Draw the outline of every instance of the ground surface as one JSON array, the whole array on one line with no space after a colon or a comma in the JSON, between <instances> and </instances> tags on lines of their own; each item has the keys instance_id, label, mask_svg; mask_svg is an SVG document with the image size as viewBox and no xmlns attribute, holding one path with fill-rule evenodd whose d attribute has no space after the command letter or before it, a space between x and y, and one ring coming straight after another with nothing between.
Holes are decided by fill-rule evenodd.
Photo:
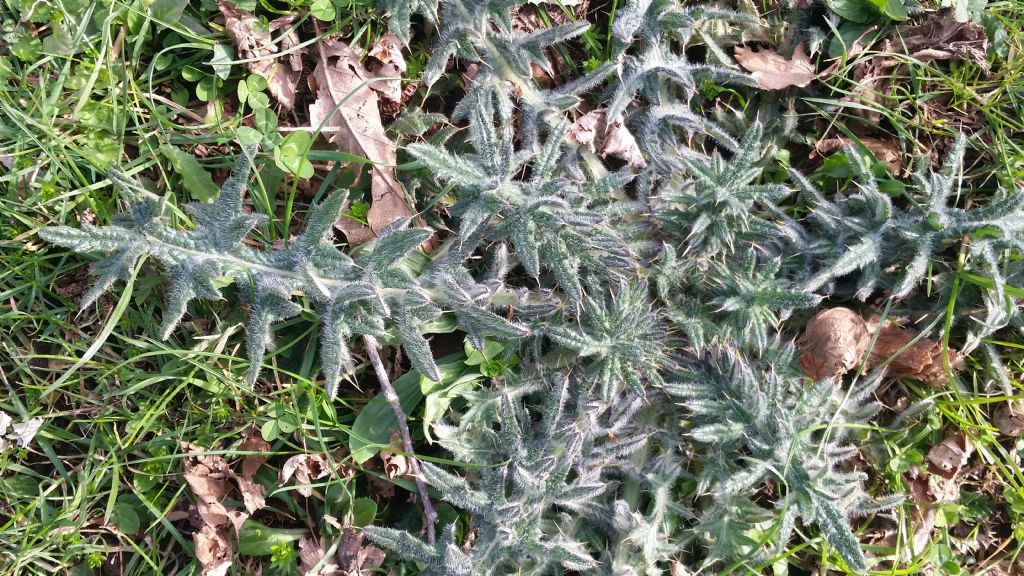
<instances>
[{"instance_id":1,"label":"ground surface","mask_svg":"<svg viewBox=\"0 0 1024 576\"><path fill-rule=\"evenodd\" d=\"M199 302L168 341L159 340L163 286L154 266L146 265L129 288L121 285L81 312L77 303L90 287L88 260L44 243L36 234L46 224L108 223L119 207L106 170L119 166L175 205L214 197L230 166L221 157L241 142L262 143L261 176L265 186L250 193L251 210L270 219L257 243L278 245L295 233L307 210L330 187L351 187L354 199L338 226L337 238L356 244L406 209L379 199L365 164L332 162L388 152L309 138L312 71L323 56L310 42L334 34L352 46L351 59L365 74L404 79L382 81L371 105L380 114L358 130L408 140L413 130L390 125L412 107L446 115L476 71L455 61L429 93L418 83L430 48L430 28L416 18L409 49L384 34L383 17L372 3L344 0L251 3L221 10L214 1L11 2L3 7L0 61L0 410L12 420L0 428L0 574L199 574L209 563L193 536L203 524L197 502L231 489L237 511L249 507L239 497L267 497L268 506L253 513L233 546L233 573L294 574L312 568L332 543L308 540L326 526L391 520L410 505L411 481L402 478L403 456L385 453L357 465L350 457L353 436L387 444L387 410L367 410L377 382L366 376L344 386L337 401L326 400L318 372L315 317L307 311L276 326L275 347L254 390L244 387L242 311L230 302ZM842 1L783 9L772 2L729 6L756 15L762 23L721 41L726 51L768 91L706 84L700 89L720 106L754 115L766 100L784 99L801 131L778 155L778 166L796 166L839 194L851 183L843 146L859 142L885 163L891 181L905 180L917 154L940 164L958 131L968 131L987 145L969 150L965 172L975 193L1020 186L1024 171L1024 7L1014 2L963 1L947 7ZM1017 558L1024 544L1024 475L1020 470L1024 425L1007 406L1024 395L984 394L977 360L969 357L964 387L895 378L878 395L894 412L928 399L930 408L880 431L877 449L888 455L886 468L871 471L888 489L911 495L895 512L899 534L866 527L858 534L865 549L898 559L885 574L1015 574L1024 570ZM530 30L585 17L595 27L554 54L554 71L536 70L538 84L557 84L601 64L611 49L607 32L616 1L574 5L534 4L520 12L514 25ZM265 21L281 18L271 33L292 67L269 85L238 59L263 57L258 51L236 56L254 26L240 10L254 11ZM833 567L814 562L817 548L797 540L765 573L826 574ZM996 341L1012 379L1019 377L1024 339L1010 329ZM426 223L441 229L447 216L445 204L423 192L414 202ZM414 573L416 567L369 553L346 568ZM466 354L458 333L434 338L435 355ZM423 442L419 408L411 417L418 446L445 462L445 455ZM397 377L408 367L391 347L384 358Z\"/></svg>"}]
</instances>

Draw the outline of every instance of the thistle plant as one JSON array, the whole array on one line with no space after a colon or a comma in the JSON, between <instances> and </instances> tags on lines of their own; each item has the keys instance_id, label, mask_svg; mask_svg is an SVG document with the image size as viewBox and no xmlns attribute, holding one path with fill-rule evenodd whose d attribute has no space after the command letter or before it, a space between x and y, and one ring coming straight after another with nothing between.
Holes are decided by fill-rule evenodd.
<instances>
[{"instance_id":1,"label":"thistle plant","mask_svg":"<svg viewBox=\"0 0 1024 576\"><path fill-rule=\"evenodd\" d=\"M442 268L423 280L413 277L402 265L403 260L429 237L432 231L408 227L408 221L397 221L383 231L370 250L355 260L337 249L330 238L332 225L347 198L343 192L336 193L310 211L304 232L288 247L274 251L259 251L248 246L243 241L260 219L243 211L242 200L254 150L245 149L214 203L191 203L185 210L194 216L194 230L175 230L162 214L161 200L115 174L113 178L133 204L131 211L116 218L109 227L54 227L40 231L44 240L82 252L96 252L106 255L92 268L99 281L81 302L86 307L117 280L126 280L138 259L148 254L165 264L170 282L160 336L167 338L184 316L188 302L195 298L222 299L218 284L237 284L240 299L248 306L246 345L250 366L245 380L254 385L272 336L271 323L299 314L303 307L292 300L294 293L306 295L321 322L320 356L329 396L333 398L342 374L351 374L354 368L346 340L353 335L388 336L388 328L397 333L413 366L428 378L439 379L437 368L419 324L439 316L446 303L476 336L504 338L527 335L528 331L491 312L488 298L449 289L445 280L458 270Z\"/></svg>"},{"instance_id":2,"label":"thistle plant","mask_svg":"<svg viewBox=\"0 0 1024 576\"><path fill-rule=\"evenodd\" d=\"M512 30L512 0L382 0L392 30L407 42L410 14L420 14L438 26L424 81L431 85L452 57L482 64L466 95L451 111L450 121L468 128L460 135L404 147L420 168L403 176L425 189L451 195L449 233L421 271L408 266L408 257L436 232L396 220L367 248L348 253L334 244L332 226L346 200L341 191L308 210L302 235L281 249L255 249L245 240L262 219L245 211L243 197L255 150L244 149L215 202L185 207L192 219L183 229L172 223L163 201L116 173L111 176L130 206L107 226L51 227L39 232L50 243L102 257L93 267L96 283L83 300L84 307L129 276L146 255L160 262L169 283L160 336L170 336L195 299L219 300L231 284L246 308L247 383L257 385L275 322L308 309L319 321L321 375L330 398L345 375L359 377L351 342L360 335L400 345L413 370L431 380L442 380L426 336L428 322L449 314L478 349L494 338L523 359L515 371L468 390L430 426L442 449L473 468L422 464L422 478L440 498L468 513L468 525L445 525L436 543L388 526L367 527L366 536L433 574L665 574L671 562L707 569L767 562L799 533L825 541L852 571L865 571L873 561L857 546L854 518L892 507L899 497L872 493L854 457L871 436L849 434L880 411L872 393L884 377L878 373L850 388L836 381L813 382L800 372L793 356L791 311L884 292L906 303L928 276L962 279L955 318L975 341L1020 319L1007 287L1024 277L1021 260L1005 257L1024 248L1024 193L1002 193L969 206L957 188L966 141L960 140L943 169L932 174L923 166L903 197L891 197L878 186L869 157L847 150L857 176L854 193L825 195L797 172L783 184L763 170L773 151L761 120L730 132L711 119L699 90L704 81L750 85L715 42L710 24L736 27L745 17L664 0L628 2L615 18L610 61L581 77L547 89L534 83L532 67L550 68L550 48L583 32L585 23L525 33ZM586 92L601 94L597 108L633 133L646 165L619 168L568 138ZM951 266L946 249L966 240L962 267ZM699 43L711 56L707 62L690 62L684 50ZM1000 366L994 350L983 348L994 371Z\"/></svg>"}]
</instances>

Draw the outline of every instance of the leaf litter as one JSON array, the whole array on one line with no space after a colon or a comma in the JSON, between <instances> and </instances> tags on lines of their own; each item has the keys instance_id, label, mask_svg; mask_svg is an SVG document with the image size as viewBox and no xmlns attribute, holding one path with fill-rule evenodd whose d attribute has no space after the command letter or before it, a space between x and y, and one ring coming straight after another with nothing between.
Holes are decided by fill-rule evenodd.
<instances>
[{"instance_id":1,"label":"leaf litter","mask_svg":"<svg viewBox=\"0 0 1024 576\"><path fill-rule=\"evenodd\" d=\"M28 420L14 424L14 419L4 411L0 410L0 451L6 450L11 444L12 439L20 448L25 448L30 444L44 424L44 419L41 417L34 417Z\"/></svg>"},{"instance_id":2,"label":"leaf litter","mask_svg":"<svg viewBox=\"0 0 1024 576\"><path fill-rule=\"evenodd\" d=\"M225 31L235 45L239 58L244 60L255 59L244 64L250 71L267 79L267 86L270 93L287 111L294 107L298 83L303 69L302 56L306 49L299 48L300 40L293 26L295 19L294 15L285 16L271 21L265 28L254 14L237 8L225 0L218 0L219 9L225 20ZM287 30L279 39L280 44L275 44L273 34L282 30Z\"/></svg>"},{"instance_id":3,"label":"leaf litter","mask_svg":"<svg viewBox=\"0 0 1024 576\"><path fill-rule=\"evenodd\" d=\"M606 110L600 109L590 111L576 120L566 133L566 140L577 143L603 158L614 156L624 161L631 167L639 169L644 168L646 164L635 138L623 124L621 119L608 120Z\"/></svg>"},{"instance_id":4,"label":"leaf litter","mask_svg":"<svg viewBox=\"0 0 1024 576\"><path fill-rule=\"evenodd\" d=\"M269 452L271 446L261 438L259 432L253 429L247 429L237 450L256 453L244 456L241 461L241 473L236 473L221 455L207 453L206 449L188 442L181 442L181 447L185 453L184 464L184 478L195 496L197 513L201 524L193 536L197 558L203 567L202 576L219 576L225 574L232 564L232 549L229 530L233 528L237 537L243 523L255 512L265 507L265 488L255 480L255 475L268 458L263 453ZM232 490L232 486L236 487L246 511L229 508L225 502Z\"/></svg>"},{"instance_id":5,"label":"leaf litter","mask_svg":"<svg viewBox=\"0 0 1024 576\"><path fill-rule=\"evenodd\" d=\"M397 220L411 216L404 189L397 179L394 167L397 163L397 149L384 131L378 105L378 91L371 87L375 76L363 66L360 52L339 39L327 38L318 42L316 50L319 60L308 82L315 99L309 107L309 118L311 129L322 128L329 141L343 151L366 158L370 161L371 181L370 185L372 201L367 216L368 228L349 218L339 218L335 225L346 235L350 244L356 245L370 241L386 226Z\"/></svg>"},{"instance_id":6,"label":"leaf litter","mask_svg":"<svg viewBox=\"0 0 1024 576\"><path fill-rule=\"evenodd\" d=\"M865 360L866 369L886 368L888 376L894 378L913 378L934 386L941 386L948 380L945 368L946 361L951 371L962 371L965 366L963 357L957 350L950 348L945 352L941 342L921 337L918 332L875 317L866 320L850 309L839 307L820 311L808 321L804 333L797 343L801 351L800 366L808 376L817 380L827 378L842 376ZM872 338L876 339L871 347Z\"/></svg>"},{"instance_id":7,"label":"leaf litter","mask_svg":"<svg viewBox=\"0 0 1024 576\"><path fill-rule=\"evenodd\" d=\"M738 45L734 47L734 57L741 66L749 72L759 88L766 90L781 90L792 86L801 87L807 86L818 77L815 68L802 44L797 44L790 59L786 58L773 49L764 49L756 50Z\"/></svg>"},{"instance_id":8,"label":"leaf litter","mask_svg":"<svg viewBox=\"0 0 1024 576\"><path fill-rule=\"evenodd\" d=\"M355 576L372 573L383 564L386 552L372 545L364 545L362 532L347 526L342 532L342 539L335 557L336 561L323 561L326 554L324 546L311 537L302 538L299 543L299 573L305 576Z\"/></svg>"}]
</instances>

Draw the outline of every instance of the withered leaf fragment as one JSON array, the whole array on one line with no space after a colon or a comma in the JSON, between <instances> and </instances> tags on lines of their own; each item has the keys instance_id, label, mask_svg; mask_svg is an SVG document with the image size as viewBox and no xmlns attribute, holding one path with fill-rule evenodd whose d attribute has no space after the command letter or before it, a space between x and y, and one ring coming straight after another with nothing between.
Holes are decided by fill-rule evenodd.
<instances>
[{"instance_id":1,"label":"withered leaf fragment","mask_svg":"<svg viewBox=\"0 0 1024 576\"><path fill-rule=\"evenodd\" d=\"M993 417L993 422L1002 434L1012 437L1024 436L1024 404L1019 400L1012 400L1003 403L997 408Z\"/></svg>"},{"instance_id":2,"label":"withered leaf fragment","mask_svg":"<svg viewBox=\"0 0 1024 576\"><path fill-rule=\"evenodd\" d=\"M312 495L312 489L309 485L315 480L321 479L329 474L329 468L326 456L319 454L299 454L288 459L282 467L279 474L278 485L285 486L294 475L297 486L297 491L302 495L308 497Z\"/></svg>"},{"instance_id":3,"label":"withered leaf fragment","mask_svg":"<svg viewBox=\"0 0 1024 576\"><path fill-rule=\"evenodd\" d=\"M577 119L567 132L566 138L570 141L576 142L602 157L613 156L625 161L630 167L643 168L646 164L639 147L634 137L622 123L621 118L609 122L605 110L600 109L591 111Z\"/></svg>"},{"instance_id":4,"label":"withered leaf fragment","mask_svg":"<svg viewBox=\"0 0 1024 576\"><path fill-rule=\"evenodd\" d=\"M955 432L946 436L943 441L931 448L927 455L930 471L947 479L952 479L968 462L973 450L973 446L963 432Z\"/></svg>"},{"instance_id":5,"label":"withered leaf fragment","mask_svg":"<svg viewBox=\"0 0 1024 576\"><path fill-rule=\"evenodd\" d=\"M838 307L821 311L808 321L805 332L796 343L801 351L800 366L809 377L819 379L843 375L860 363L874 338L874 345L870 350L866 362L866 369L886 367L888 376L898 378L904 377L916 379L939 387L948 379L943 363L943 347L941 342L918 337L918 332L908 328L901 328L887 321L880 326L878 317L866 322L858 313L846 308ZM964 368L964 359L956 349L948 349L949 370L958 371Z\"/></svg>"},{"instance_id":6,"label":"withered leaf fragment","mask_svg":"<svg viewBox=\"0 0 1024 576\"><path fill-rule=\"evenodd\" d=\"M250 514L265 507L265 487L254 480L255 475L268 457L260 455L247 455L242 459L241 474L234 475L246 509ZM250 428L243 433L244 441L239 445L238 450L263 453L270 451L270 445L262 439L258 431Z\"/></svg>"},{"instance_id":7,"label":"withered leaf fragment","mask_svg":"<svg viewBox=\"0 0 1024 576\"><path fill-rule=\"evenodd\" d=\"M904 155L895 140L869 137L858 137L859 142L872 153L875 157L886 165L887 172L891 175L898 176L902 170ZM856 144L851 139L843 137L824 139L817 142L814 147L816 153L824 155L849 145Z\"/></svg>"},{"instance_id":8,"label":"withered leaf fragment","mask_svg":"<svg viewBox=\"0 0 1024 576\"><path fill-rule=\"evenodd\" d=\"M358 232L352 219L343 218L337 223L352 244L360 244L373 238L386 226L397 220L411 216L403 188L396 178L394 167L398 161L396 147L386 135L378 107L378 94L369 84L374 77L362 64L359 52L344 42L334 39L325 39L317 44L318 63L308 80L315 99L309 108L310 125L314 129L322 126L330 142L343 151L366 158L371 162L371 204L367 217L369 231Z\"/></svg>"},{"instance_id":9,"label":"withered leaf fragment","mask_svg":"<svg viewBox=\"0 0 1024 576\"><path fill-rule=\"evenodd\" d=\"M381 450L380 456L384 464L384 471L388 479L393 479L402 477L406 477L413 474L413 468L408 456L389 450ZM394 431L392 435L389 447L393 450L401 450L401 438L398 431Z\"/></svg>"},{"instance_id":10,"label":"withered leaf fragment","mask_svg":"<svg viewBox=\"0 0 1024 576\"><path fill-rule=\"evenodd\" d=\"M734 51L734 56L739 64L745 69L750 72L758 87L765 90L780 90L793 86L804 87L811 83L817 76L815 69L802 43L795 46L792 59L787 59L772 49L761 49L756 51L742 46L735 46Z\"/></svg>"},{"instance_id":11,"label":"withered leaf fragment","mask_svg":"<svg viewBox=\"0 0 1024 576\"><path fill-rule=\"evenodd\" d=\"M803 353L799 361L801 367L807 375L816 380L820 380L843 374L854 368L862 359L870 341L870 337L865 322L856 312L844 307L837 307L821 311L807 323L804 334L797 343Z\"/></svg>"},{"instance_id":12,"label":"withered leaf fragment","mask_svg":"<svg viewBox=\"0 0 1024 576\"><path fill-rule=\"evenodd\" d=\"M202 566L202 576L223 576L232 564L232 550L228 539L229 525L238 528L248 515L238 511L228 509L223 503L230 489L228 480L234 474L221 456L203 453L206 449L187 442L182 442L181 446L186 455L184 459L184 477L195 496L197 504L197 510L202 522L200 529L193 534L196 558Z\"/></svg>"},{"instance_id":13,"label":"withered leaf fragment","mask_svg":"<svg viewBox=\"0 0 1024 576\"><path fill-rule=\"evenodd\" d=\"M401 103L403 98L402 82L400 78L407 70L407 64L402 53L402 44L393 34L387 33L380 38L377 44L368 54L374 63L368 67L371 75L378 78L388 78L373 82L370 86L386 101L393 103Z\"/></svg>"},{"instance_id":14,"label":"withered leaf fragment","mask_svg":"<svg viewBox=\"0 0 1024 576\"><path fill-rule=\"evenodd\" d=\"M265 28L255 15L237 8L225 0L219 0L219 8L225 19L225 30L235 45L240 59L257 59L246 63L246 67L252 72L267 79L269 92L286 110L294 107L297 85L302 72L302 55L306 49L296 47L301 43L295 30L290 31L280 38L280 44L273 44L273 33L291 27L294 22L294 16L281 17L270 22ZM273 54L288 52L282 57L273 57Z\"/></svg>"},{"instance_id":15,"label":"withered leaf fragment","mask_svg":"<svg viewBox=\"0 0 1024 576\"><path fill-rule=\"evenodd\" d=\"M362 545L363 537L361 532L346 526L342 534L342 540L336 556L337 563L328 561L317 574L321 576L360 576L364 574L372 574L373 570L381 566L385 559L385 553L380 549L372 545ZM312 538L307 537L300 540L299 545L300 566L298 571L304 576L313 576L313 569L325 556L324 544L319 544Z\"/></svg>"},{"instance_id":16,"label":"withered leaf fragment","mask_svg":"<svg viewBox=\"0 0 1024 576\"><path fill-rule=\"evenodd\" d=\"M902 350L920 334L916 331L908 328L901 328L887 321L879 329L877 340L868 357L868 365L873 368L880 367L891 361L886 367L888 375L895 378L913 378L937 387L948 381L943 362L943 346L941 342L925 338L920 338L905 350ZM965 365L963 357L957 350L950 348L947 353L950 370L956 372L964 369ZM873 333L878 327L878 318L873 318L867 322L868 331Z\"/></svg>"}]
</instances>

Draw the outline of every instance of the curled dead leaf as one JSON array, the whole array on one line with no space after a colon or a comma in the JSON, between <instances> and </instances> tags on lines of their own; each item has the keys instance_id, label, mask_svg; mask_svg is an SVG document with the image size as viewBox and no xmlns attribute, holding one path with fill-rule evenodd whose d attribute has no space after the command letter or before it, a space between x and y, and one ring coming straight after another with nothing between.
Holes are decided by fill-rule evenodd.
<instances>
[{"instance_id":1,"label":"curled dead leaf","mask_svg":"<svg viewBox=\"0 0 1024 576\"><path fill-rule=\"evenodd\" d=\"M947 381L942 343L926 338L918 338L919 333L911 329L899 327L887 321L880 326L878 317L864 321L857 313L845 308L839 307L820 311L808 321L805 332L796 343L801 351L800 366L809 377L817 379L843 375L860 362L873 338L876 338L866 360L866 368L871 369L885 367L889 376L896 378L906 377L916 379L935 386L943 385ZM948 349L949 370L958 371L965 367L963 356L956 349Z\"/></svg>"},{"instance_id":2,"label":"curled dead leaf","mask_svg":"<svg viewBox=\"0 0 1024 576\"><path fill-rule=\"evenodd\" d=\"M622 123L620 118L608 123L605 110L600 109L591 111L577 119L567 132L566 139L571 142L575 142L604 158L610 155L625 161L631 168L644 168L646 164L639 147L634 137Z\"/></svg>"},{"instance_id":3,"label":"curled dead leaf","mask_svg":"<svg viewBox=\"0 0 1024 576\"><path fill-rule=\"evenodd\" d=\"M241 473L233 475L243 500L246 509L250 514L264 507L266 494L264 486L255 481L254 477L259 469L268 458L259 454L243 456L241 467ZM263 440L259 432L254 429L247 429L243 434L243 441L237 448L241 451L264 453L270 451L270 445Z\"/></svg>"},{"instance_id":4,"label":"curled dead leaf","mask_svg":"<svg viewBox=\"0 0 1024 576\"><path fill-rule=\"evenodd\" d=\"M193 539L195 547L195 555L202 567L201 576L225 576L232 563L232 549L228 540L226 530L220 530L205 523L198 532L193 533Z\"/></svg>"},{"instance_id":5,"label":"curled dead leaf","mask_svg":"<svg viewBox=\"0 0 1024 576\"><path fill-rule=\"evenodd\" d=\"M873 318L867 321L868 330L873 333L878 329L878 336L868 358L868 364L871 368L886 366L888 375L895 378L912 378L936 386L944 385L948 379L944 366L943 346L941 342L925 338L918 338L919 333L913 329L899 327L887 321L879 328L879 318ZM963 370L965 366L964 358L957 350L950 348L948 352L948 362L950 370L955 372Z\"/></svg>"},{"instance_id":6,"label":"curled dead leaf","mask_svg":"<svg viewBox=\"0 0 1024 576\"><path fill-rule=\"evenodd\" d=\"M327 459L323 454L299 454L289 458L282 467L279 474L278 486L286 486L294 475L298 493L306 497L312 496L313 490L309 484L328 475L330 471Z\"/></svg>"},{"instance_id":7,"label":"curled dead leaf","mask_svg":"<svg viewBox=\"0 0 1024 576\"><path fill-rule=\"evenodd\" d=\"M383 35L375 46L369 53L370 62L367 68L370 76L384 79L373 82L370 86L375 91L387 102L400 104L403 99L402 81L400 77L407 71L407 64L402 53L402 43L390 32Z\"/></svg>"},{"instance_id":8,"label":"curled dead leaf","mask_svg":"<svg viewBox=\"0 0 1024 576\"><path fill-rule=\"evenodd\" d=\"M267 79L267 87L272 96L286 109L290 109L294 106L297 85L302 72L302 55L306 49L298 48L300 40L295 30L289 31L280 38L280 45L273 44L272 33L291 27L294 22L294 16L288 16L276 19L264 26L254 14L237 8L225 0L219 0L219 9L225 20L225 30L235 46L240 59L255 59L246 63L246 67L252 72ZM283 52L283 57L272 56Z\"/></svg>"},{"instance_id":9,"label":"curled dead leaf","mask_svg":"<svg viewBox=\"0 0 1024 576\"><path fill-rule=\"evenodd\" d=\"M372 545L363 545L363 536L362 532L347 526L342 532L342 541L336 556L341 569L346 574L357 575L368 574L382 565L385 559L384 551Z\"/></svg>"},{"instance_id":10,"label":"curled dead leaf","mask_svg":"<svg viewBox=\"0 0 1024 576\"><path fill-rule=\"evenodd\" d=\"M804 334L797 343L802 352L799 362L805 373L813 379L818 380L844 374L855 367L862 359L870 341L870 336L863 318L852 310L842 307L836 307L819 312L807 323Z\"/></svg>"},{"instance_id":11,"label":"curled dead leaf","mask_svg":"<svg viewBox=\"0 0 1024 576\"><path fill-rule=\"evenodd\" d=\"M232 550L228 538L230 525L237 532L249 514L237 510L229 509L223 503L230 490L229 479L235 477L234 473L220 455L207 454L205 449L187 442L182 442L181 447L186 455L183 460L185 469L184 478L194 494L197 503L196 508L202 523L199 530L193 533L196 557L202 566L202 576L223 576L231 565Z\"/></svg>"},{"instance_id":12,"label":"curled dead leaf","mask_svg":"<svg viewBox=\"0 0 1024 576\"><path fill-rule=\"evenodd\" d=\"M788 59L780 55L773 49L765 49L755 50L739 45L734 47L734 57L741 66L749 72L760 89L767 90L781 90L792 86L805 87L818 77L814 65L811 61L802 43L795 46L792 58Z\"/></svg>"},{"instance_id":13,"label":"curled dead leaf","mask_svg":"<svg viewBox=\"0 0 1024 576\"><path fill-rule=\"evenodd\" d=\"M929 464L929 471L951 480L967 463L974 450L965 433L955 432L946 436L943 441L931 448L926 456Z\"/></svg>"},{"instance_id":14,"label":"curled dead leaf","mask_svg":"<svg viewBox=\"0 0 1024 576\"><path fill-rule=\"evenodd\" d=\"M385 474L388 479L392 479L411 476L413 472L412 464L408 456L388 450L381 450L380 455L384 465ZM389 446L394 450L401 450L402 441L398 431L393 432Z\"/></svg>"},{"instance_id":15,"label":"curled dead leaf","mask_svg":"<svg viewBox=\"0 0 1024 576\"><path fill-rule=\"evenodd\" d=\"M206 449L187 442L182 442L181 446L187 455L184 459L184 477L195 497L199 514L205 524L215 528L225 526L228 522L227 509L223 503L230 489L228 481L232 473L230 468L220 455L206 454Z\"/></svg>"},{"instance_id":16,"label":"curled dead leaf","mask_svg":"<svg viewBox=\"0 0 1024 576\"><path fill-rule=\"evenodd\" d=\"M343 576L344 574L337 564L330 562L325 563L318 572L314 570L326 554L325 550L311 537L307 537L300 538L299 545L299 573L304 576Z\"/></svg>"},{"instance_id":17,"label":"curled dead leaf","mask_svg":"<svg viewBox=\"0 0 1024 576\"><path fill-rule=\"evenodd\" d=\"M871 125L877 125L881 119L880 109L887 105L885 95L891 92L894 79L906 77L905 68L909 60L928 62L939 60L968 60L987 71L990 66L987 57L988 37L983 28L972 22L957 22L953 10L947 9L929 13L924 19L912 24L900 26L881 40L881 45L876 51L878 56L864 59L854 67L852 75L853 89L844 100L872 104L868 106L854 107L850 112L860 116ZM943 118L950 116L957 119L957 124L969 126L975 122L970 113L964 115L948 109L954 108L929 102L922 104L922 115Z\"/></svg>"},{"instance_id":18,"label":"curled dead leaf","mask_svg":"<svg viewBox=\"0 0 1024 576\"><path fill-rule=\"evenodd\" d=\"M1000 405L996 410L993 417L993 423L1001 433L1007 436L1014 437L1024 436L1024 404L1019 400L1010 400Z\"/></svg>"},{"instance_id":19,"label":"curled dead leaf","mask_svg":"<svg viewBox=\"0 0 1024 576\"><path fill-rule=\"evenodd\" d=\"M883 52L909 55L914 59L922 62L957 59L970 61L987 71L989 66L987 58L988 36L984 28L971 21L959 22L955 19L954 11L948 9L931 13L920 23L901 26L887 38Z\"/></svg>"}]
</instances>

